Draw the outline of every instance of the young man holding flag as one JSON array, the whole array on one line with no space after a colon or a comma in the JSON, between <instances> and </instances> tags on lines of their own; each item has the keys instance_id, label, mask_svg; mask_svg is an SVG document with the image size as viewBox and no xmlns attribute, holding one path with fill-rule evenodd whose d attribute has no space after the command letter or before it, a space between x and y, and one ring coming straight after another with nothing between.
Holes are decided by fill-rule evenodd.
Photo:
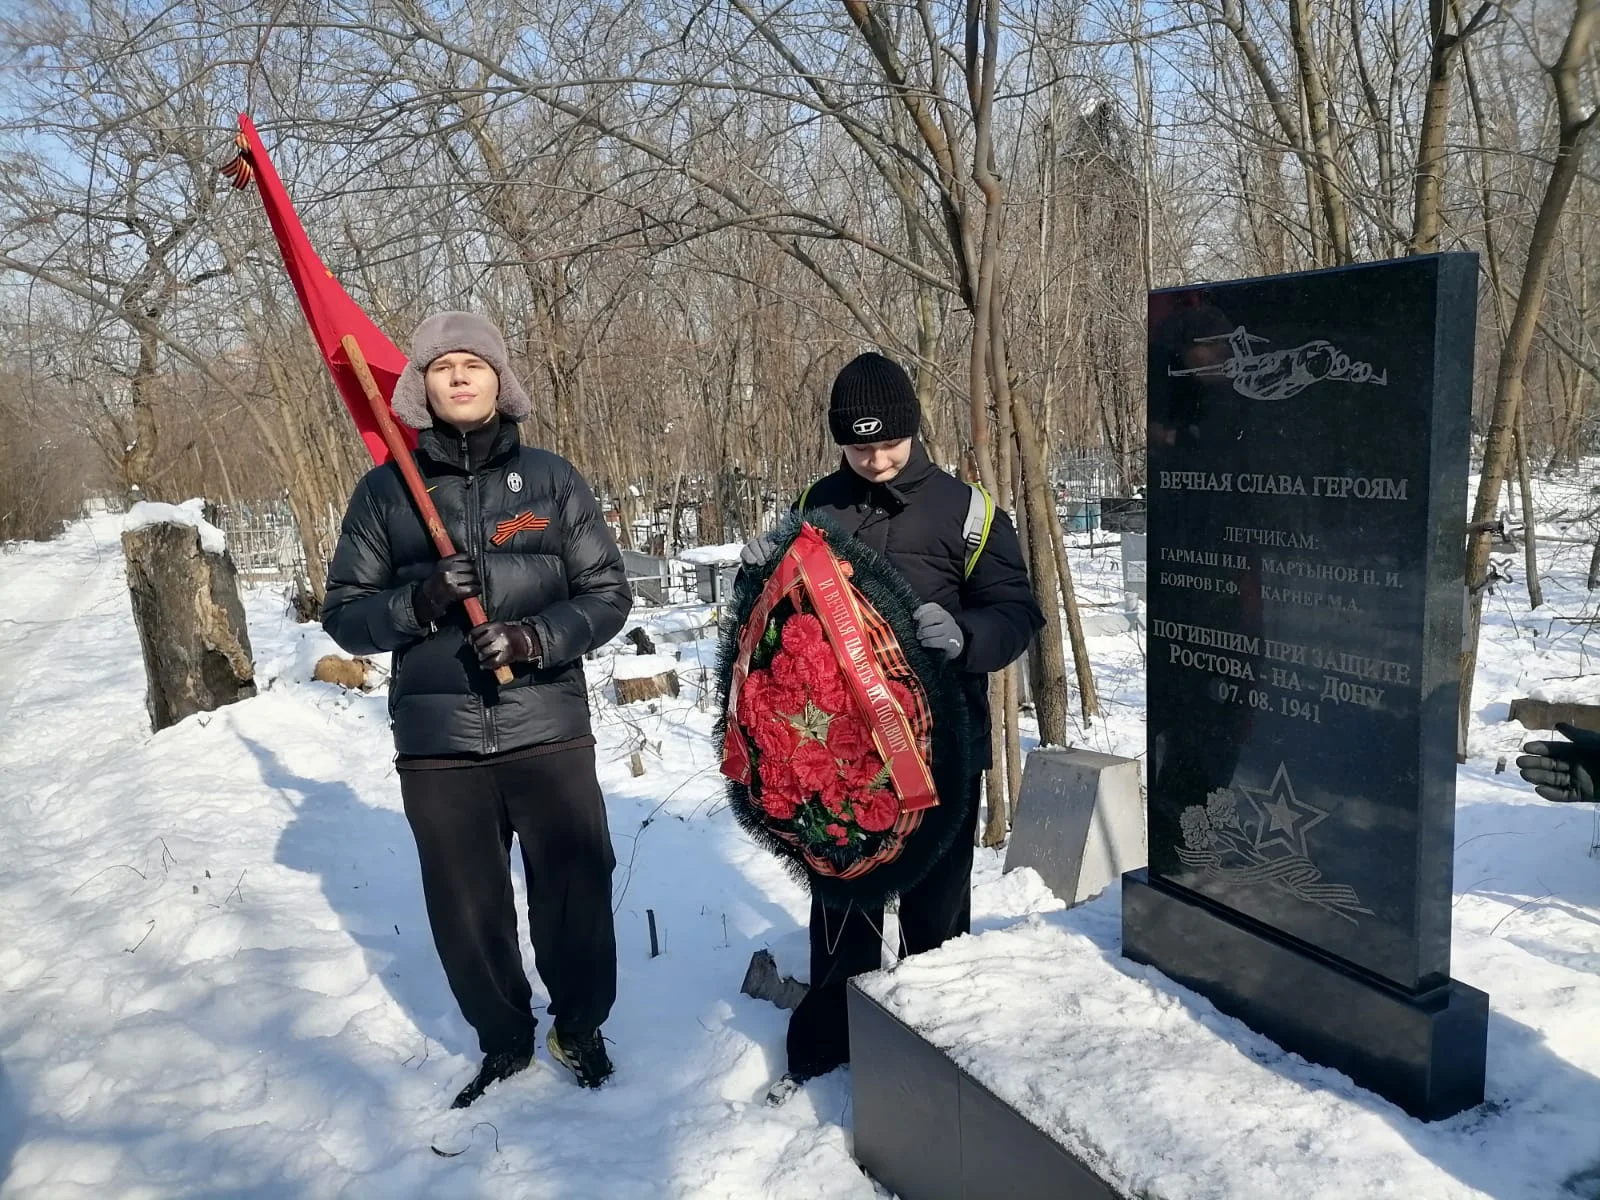
<instances>
[{"instance_id":1,"label":"young man holding flag","mask_svg":"<svg viewBox=\"0 0 1600 1200\"><path fill-rule=\"evenodd\" d=\"M489 321L469 313L445 312L419 324L393 395L394 415L418 433L416 460L431 498L459 553L440 559L396 468L380 465L361 479L351 500L329 572L323 626L351 653L393 652L389 702L404 808L417 844L426 905L437 951L462 1013L478 1034L484 1064L452 1105L465 1108L495 1082L524 1070L532 1059L536 1023L520 953L509 861L513 833L521 845L536 966L551 998L550 1052L587 1087L598 1087L613 1071L600 1031L616 995L616 958L610 880L615 861L598 781L582 657L620 632L632 603L621 558L589 487L572 465L553 453L521 445L517 427L531 403L510 368L502 335ZM460 602L480 596L491 622L472 628ZM511 683L497 683L495 670L511 669Z\"/></svg>"}]
</instances>

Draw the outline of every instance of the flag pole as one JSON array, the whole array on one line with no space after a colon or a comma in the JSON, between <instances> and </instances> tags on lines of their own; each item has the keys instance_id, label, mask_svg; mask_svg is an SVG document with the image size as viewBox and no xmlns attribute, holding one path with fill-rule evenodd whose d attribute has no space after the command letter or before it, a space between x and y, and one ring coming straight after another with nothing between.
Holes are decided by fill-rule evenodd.
<instances>
[{"instance_id":1,"label":"flag pole","mask_svg":"<svg viewBox=\"0 0 1600 1200\"><path fill-rule=\"evenodd\" d=\"M401 471L410 494L441 557L453 556L456 550L421 477L413 457L372 374L358 342L353 335L345 334L340 343L369 403L374 418L392 459ZM478 597L468 597L463 603L467 615L474 628L488 623L487 615ZM501 666L495 670L495 677L501 685L513 683L514 675L509 666Z\"/></svg>"}]
</instances>

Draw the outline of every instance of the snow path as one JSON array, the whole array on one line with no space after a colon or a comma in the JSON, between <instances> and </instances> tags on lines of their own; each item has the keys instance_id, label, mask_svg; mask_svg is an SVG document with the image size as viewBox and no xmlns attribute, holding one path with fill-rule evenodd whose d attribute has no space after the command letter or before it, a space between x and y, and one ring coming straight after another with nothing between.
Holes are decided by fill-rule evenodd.
<instances>
[{"instance_id":1,"label":"snow path","mask_svg":"<svg viewBox=\"0 0 1600 1200\"><path fill-rule=\"evenodd\" d=\"M150 736L143 706L143 679L114 519L76 524L57 542L8 547L0 563L0 766L6 815L0 853L0 1193L6 1200L181 1196L870 1197L879 1194L849 1158L849 1086L843 1074L816 1082L780 1111L760 1103L781 1065L785 1013L737 993L751 951L803 929L805 896L721 811L707 714L687 699L659 712L597 704L601 770L618 857L619 1003L607 1028L619 1074L602 1092L584 1093L540 1051L535 1068L458 1115L445 1105L477 1065L476 1044L449 996L426 926L410 835L399 802L382 696L357 696L307 681L314 658L334 649L319 630L290 624L275 596L254 592L247 602L262 695ZM977 910L991 924L1054 901L1038 886L998 880L997 858L987 854ZM650 958L645 909L655 909L664 953ZM626 758L643 742L647 775L633 779Z\"/></svg>"}]
</instances>

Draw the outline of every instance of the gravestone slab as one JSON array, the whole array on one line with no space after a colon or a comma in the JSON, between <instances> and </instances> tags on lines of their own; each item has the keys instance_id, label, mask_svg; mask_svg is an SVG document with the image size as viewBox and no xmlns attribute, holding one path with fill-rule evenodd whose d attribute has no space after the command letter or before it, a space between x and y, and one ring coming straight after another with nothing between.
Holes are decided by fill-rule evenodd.
<instances>
[{"instance_id":1,"label":"gravestone slab","mask_svg":"<svg viewBox=\"0 0 1600 1200\"><path fill-rule=\"evenodd\" d=\"M665 558L623 548L620 552L631 588L635 596L645 603L661 606L666 604L670 577L669 565Z\"/></svg>"},{"instance_id":2,"label":"gravestone slab","mask_svg":"<svg viewBox=\"0 0 1600 1200\"><path fill-rule=\"evenodd\" d=\"M1005 872L1024 867L1034 868L1051 891L1070 906L1093 898L1126 872L1145 865L1147 850L1138 761L1080 749L1044 748L1031 751L1025 762L1017 814L1007 846Z\"/></svg>"},{"instance_id":3,"label":"gravestone slab","mask_svg":"<svg viewBox=\"0 0 1600 1200\"><path fill-rule=\"evenodd\" d=\"M1113 636L1128 633L1139 628L1139 619L1135 604L1132 608L1125 605L1116 607L1091 607L1084 605L1080 607L1080 622L1083 632L1089 636Z\"/></svg>"},{"instance_id":4,"label":"gravestone slab","mask_svg":"<svg viewBox=\"0 0 1600 1200\"><path fill-rule=\"evenodd\" d=\"M694 565L696 579L696 593L700 602L708 604L723 603L732 596L734 584L739 570L739 564L698 563Z\"/></svg>"},{"instance_id":5,"label":"gravestone slab","mask_svg":"<svg viewBox=\"0 0 1600 1200\"><path fill-rule=\"evenodd\" d=\"M1149 871L1124 888L1124 952L1200 989L1222 1007L1320 1062L1396 1031L1353 1026L1331 1001L1338 989L1310 986L1291 1025L1274 1024L1271 1009L1284 995L1281 951L1328 967L1414 1010L1424 1032L1393 1038L1394 1054L1344 1055L1353 1077L1421 1114L1437 1117L1481 1101L1486 1008L1449 979L1457 706L1477 258L1454 254L1153 293L1149 303L1148 671ZM1430 1070L1444 1057L1460 1069Z\"/></svg>"},{"instance_id":6,"label":"gravestone slab","mask_svg":"<svg viewBox=\"0 0 1600 1200\"><path fill-rule=\"evenodd\" d=\"M1101 512L1101 529L1109 533L1144 533L1146 526L1147 505L1144 497L1102 497L1099 501Z\"/></svg>"},{"instance_id":7,"label":"gravestone slab","mask_svg":"<svg viewBox=\"0 0 1600 1200\"><path fill-rule=\"evenodd\" d=\"M855 1158L868 1173L903 1200L1045 1200L1123 1200L1124 1193L1101 1180L1093 1170L990 1091L915 1030L911 1029L851 981L847 989Z\"/></svg>"},{"instance_id":8,"label":"gravestone slab","mask_svg":"<svg viewBox=\"0 0 1600 1200\"><path fill-rule=\"evenodd\" d=\"M1121 540L1121 554L1124 592L1142 601L1147 598L1148 550L1146 534L1129 532L1123 534Z\"/></svg>"}]
</instances>

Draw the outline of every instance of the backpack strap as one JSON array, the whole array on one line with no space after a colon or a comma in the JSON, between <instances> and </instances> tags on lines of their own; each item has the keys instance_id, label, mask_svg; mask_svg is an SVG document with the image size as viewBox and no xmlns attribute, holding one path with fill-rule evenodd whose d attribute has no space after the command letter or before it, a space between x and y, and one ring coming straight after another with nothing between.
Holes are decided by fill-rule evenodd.
<instances>
[{"instance_id":1,"label":"backpack strap","mask_svg":"<svg viewBox=\"0 0 1600 1200\"><path fill-rule=\"evenodd\" d=\"M813 483L806 486L800 495L795 505L794 511L803 515L806 510L806 506L808 498L815 486L815 480Z\"/></svg>"},{"instance_id":2,"label":"backpack strap","mask_svg":"<svg viewBox=\"0 0 1600 1200\"><path fill-rule=\"evenodd\" d=\"M963 526L963 539L968 551L962 578L970 578L985 547L992 527L995 508L992 498L986 490L977 484L968 484L971 492L968 509Z\"/></svg>"}]
</instances>

